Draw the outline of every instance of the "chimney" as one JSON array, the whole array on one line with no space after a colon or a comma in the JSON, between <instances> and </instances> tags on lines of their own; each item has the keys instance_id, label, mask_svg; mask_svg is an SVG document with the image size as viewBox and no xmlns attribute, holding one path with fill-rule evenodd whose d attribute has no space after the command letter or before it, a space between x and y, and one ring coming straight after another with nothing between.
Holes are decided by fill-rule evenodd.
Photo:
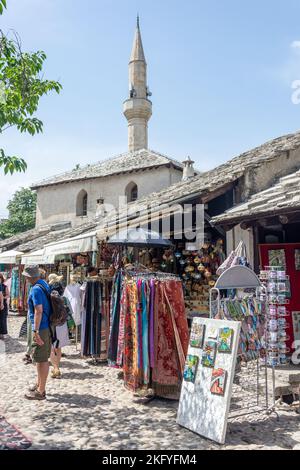
<instances>
[{"instance_id":1,"label":"chimney","mask_svg":"<svg viewBox=\"0 0 300 470\"><path fill-rule=\"evenodd\" d=\"M193 165L195 162L190 159L190 157L188 157L187 160L186 160L182 162L184 167L183 170L183 175L182 180L187 180L192 177L195 176L195 171Z\"/></svg>"}]
</instances>

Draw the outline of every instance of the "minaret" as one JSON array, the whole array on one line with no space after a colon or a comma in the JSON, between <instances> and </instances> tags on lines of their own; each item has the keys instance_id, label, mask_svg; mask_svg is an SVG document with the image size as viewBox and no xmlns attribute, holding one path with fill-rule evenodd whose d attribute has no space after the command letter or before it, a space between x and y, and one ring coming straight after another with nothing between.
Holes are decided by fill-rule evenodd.
<instances>
[{"instance_id":1,"label":"minaret","mask_svg":"<svg viewBox=\"0 0 300 470\"><path fill-rule=\"evenodd\" d=\"M148 89L147 84L147 66L144 54L140 30L139 23L139 17L137 17L137 23L135 35L129 65L129 98L124 102L123 109L124 114L128 122L128 141L129 151L134 151L148 148L148 122L152 114L152 103L148 98L151 94Z\"/></svg>"}]
</instances>

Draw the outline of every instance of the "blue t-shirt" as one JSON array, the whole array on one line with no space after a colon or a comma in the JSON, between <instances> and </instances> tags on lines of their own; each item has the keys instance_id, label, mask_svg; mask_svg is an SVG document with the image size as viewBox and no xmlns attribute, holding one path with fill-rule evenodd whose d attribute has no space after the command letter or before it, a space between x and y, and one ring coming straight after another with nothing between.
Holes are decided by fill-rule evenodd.
<instances>
[{"instance_id":1,"label":"blue t-shirt","mask_svg":"<svg viewBox=\"0 0 300 470\"><path fill-rule=\"evenodd\" d=\"M50 327L50 322L51 306L46 294L41 287L38 286L39 284L44 286L50 295L51 290L49 286L45 281L40 279L31 289L28 299L29 315L30 320L34 329L34 307L38 305L43 305L43 310L42 319L40 324L39 331Z\"/></svg>"}]
</instances>

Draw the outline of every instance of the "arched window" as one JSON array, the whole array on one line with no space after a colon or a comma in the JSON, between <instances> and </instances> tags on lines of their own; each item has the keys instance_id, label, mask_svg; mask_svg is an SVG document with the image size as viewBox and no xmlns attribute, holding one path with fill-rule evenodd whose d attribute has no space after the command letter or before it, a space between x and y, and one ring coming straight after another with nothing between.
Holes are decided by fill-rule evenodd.
<instances>
[{"instance_id":1,"label":"arched window","mask_svg":"<svg viewBox=\"0 0 300 470\"><path fill-rule=\"evenodd\" d=\"M125 194L127 198L127 202L133 202L137 200L138 198L138 188L135 182L130 182L127 186L125 190Z\"/></svg>"},{"instance_id":2,"label":"arched window","mask_svg":"<svg viewBox=\"0 0 300 470\"><path fill-rule=\"evenodd\" d=\"M76 215L79 216L87 216L87 212L88 196L86 191L85 190L81 190L78 195L77 197L76 206Z\"/></svg>"}]
</instances>

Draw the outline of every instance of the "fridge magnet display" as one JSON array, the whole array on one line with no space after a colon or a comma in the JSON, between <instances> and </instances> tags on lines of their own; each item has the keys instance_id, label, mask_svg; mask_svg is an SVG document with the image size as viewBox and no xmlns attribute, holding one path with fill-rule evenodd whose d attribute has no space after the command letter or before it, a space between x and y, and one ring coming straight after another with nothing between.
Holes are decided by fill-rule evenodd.
<instances>
[{"instance_id":1,"label":"fridge magnet display","mask_svg":"<svg viewBox=\"0 0 300 470\"><path fill-rule=\"evenodd\" d=\"M187 355L187 357L184 372L183 377L185 381L194 383L195 381L197 370L199 360L198 356L192 355Z\"/></svg>"},{"instance_id":2,"label":"fridge magnet display","mask_svg":"<svg viewBox=\"0 0 300 470\"><path fill-rule=\"evenodd\" d=\"M224 396L225 392L226 383L227 373L224 369L220 368L216 369L213 369L212 373L210 390L212 394L223 396Z\"/></svg>"},{"instance_id":3,"label":"fridge magnet display","mask_svg":"<svg viewBox=\"0 0 300 470\"><path fill-rule=\"evenodd\" d=\"M217 344L215 341L206 341L204 345L204 347L202 357L202 365L205 367L213 368L215 363Z\"/></svg>"},{"instance_id":4,"label":"fridge magnet display","mask_svg":"<svg viewBox=\"0 0 300 470\"><path fill-rule=\"evenodd\" d=\"M197 323L193 323L191 331L190 342L190 346L194 347L195 348L202 348L203 346L204 339L205 333L205 325L198 325Z\"/></svg>"},{"instance_id":5,"label":"fridge magnet display","mask_svg":"<svg viewBox=\"0 0 300 470\"><path fill-rule=\"evenodd\" d=\"M222 328L219 330L218 345L218 352L223 353L231 353L232 351L233 334L234 334L233 330L230 328L224 327L226 328Z\"/></svg>"}]
</instances>

